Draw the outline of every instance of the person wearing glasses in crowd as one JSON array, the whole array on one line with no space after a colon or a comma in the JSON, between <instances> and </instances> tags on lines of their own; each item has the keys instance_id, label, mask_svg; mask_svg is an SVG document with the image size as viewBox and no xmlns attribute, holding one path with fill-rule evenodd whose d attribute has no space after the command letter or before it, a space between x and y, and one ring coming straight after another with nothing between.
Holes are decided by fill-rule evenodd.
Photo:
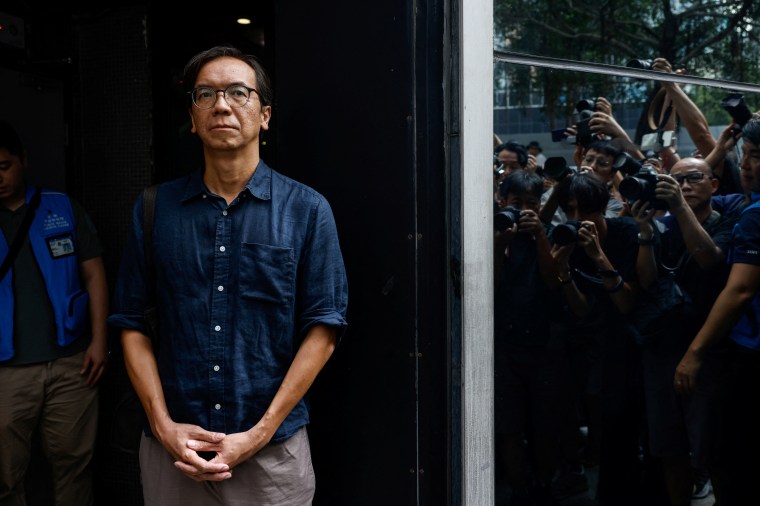
<instances>
[{"instance_id":1,"label":"person wearing glasses in crowd","mask_svg":"<svg viewBox=\"0 0 760 506\"><path fill-rule=\"evenodd\" d=\"M102 255L103 250L94 225L80 204L65 194L27 183L28 157L19 135L10 124L0 120L0 505L26 505L24 482L32 454L32 436L36 431L51 468L55 504L90 505L94 503L91 466L98 428L98 383L105 369L108 357L107 340L108 289Z\"/></svg>"},{"instance_id":2,"label":"person wearing glasses in crowd","mask_svg":"<svg viewBox=\"0 0 760 506\"><path fill-rule=\"evenodd\" d=\"M670 276L691 299L688 311L669 314L658 320L655 329L642 336L641 349L649 445L649 450L659 461L671 504L676 506L690 504L695 477L692 470L711 477L717 500L721 504L721 474L715 461L716 433L719 427L720 399L725 393L726 346L716 346L704 355L702 372L691 396L679 395L672 386L676 366L700 328L727 279L728 273L724 252L728 250L735 219L724 216L712 208L711 199L719 184L707 162L697 158L684 158L674 164L669 175L659 175L655 191L656 198L667 203L669 213L653 222L654 211L648 203L633 204L632 211L640 226L637 269L643 297L663 286L656 281Z\"/></svg>"},{"instance_id":3,"label":"person wearing glasses in crowd","mask_svg":"<svg viewBox=\"0 0 760 506\"><path fill-rule=\"evenodd\" d=\"M280 175L259 158L260 131L268 129L272 111L272 88L259 60L232 47L216 46L191 57L184 70L184 82L190 89L188 106L193 131L203 142L204 166L192 174L160 185L156 199L153 247L155 290L150 289L146 280L141 196L135 204L132 235L123 257L110 324L120 329L126 369L145 411L147 422L140 446L141 479L146 505L255 504L285 506L310 504L316 488L306 428L310 414L304 396L334 350L346 326L347 282L333 214L327 200L313 189ZM155 296L160 340L155 344L148 335L144 316L153 292Z\"/></svg>"},{"instance_id":4,"label":"person wearing glasses in crowd","mask_svg":"<svg viewBox=\"0 0 760 506\"><path fill-rule=\"evenodd\" d=\"M751 204L743 209L733 230L732 239L727 255L730 270L727 283L718 296L707 317L678 364L673 381L675 390L687 396L698 389L705 371L707 351L724 341L730 349L727 382L721 408L723 419L719 449L719 466L725 479L719 504L729 506L745 504L755 495L755 481L760 472L760 405L756 400L760 387L760 293L760 176L760 120L755 119L746 123L742 130L742 140L740 169L743 189L751 193Z\"/></svg>"}]
</instances>

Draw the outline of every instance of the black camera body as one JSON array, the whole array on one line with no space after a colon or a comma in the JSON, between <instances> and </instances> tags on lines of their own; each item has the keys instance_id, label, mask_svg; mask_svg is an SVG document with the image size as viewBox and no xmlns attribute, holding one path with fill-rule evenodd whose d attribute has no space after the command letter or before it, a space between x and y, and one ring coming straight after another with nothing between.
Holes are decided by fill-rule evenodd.
<instances>
[{"instance_id":1,"label":"black camera body","mask_svg":"<svg viewBox=\"0 0 760 506\"><path fill-rule=\"evenodd\" d=\"M557 225L552 232L552 239L553 243L559 246L563 246L577 242L578 231L585 226L578 220L569 220L564 223Z\"/></svg>"},{"instance_id":2,"label":"black camera body","mask_svg":"<svg viewBox=\"0 0 760 506\"><path fill-rule=\"evenodd\" d=\"M649 165L643 165L636 173L623 178L619 185L618 190L623 197L630 202L642 200L649 203L653 209L664 210L669 208L667 202L656 198L655 191L656 185L658 181L658 173L656 169Z\"/></svg>"},{"instance_id":3,"label":"black camera body","mask_svg":"<svg viewBox=\"0 0 760 506\"><path fill-rule=\"evenodd\" d=\"M512 228L519 220L521 210L511 206L508 206L497 211L494 216L494 230L501 232Z\"/></svg>"},{"instance_id":4,"label":"black camera body","mask_svg":"<svg viewBox=\"0 0 760 506\"><path fill-rule=\"evenodd\" d=\"M548 157L544 163L542 174L543 175L556 181L560 181L568 175L579 172L575 166L568 166L565 158L560 156L560 157Z\"/></svg>"},{"instance_id":5,"label":"black camera body","mask_svg":"<svg viewBox=\"0 0 760 506\"><path fill-rule=\"evenodd\" d=\"M630 68L634 68L644 70L652 70L653 60L649 59L648 60L642 59L632 59L627 62L626 66Z\"/></svg>"},{"instance_id":6,"label":"black camera body","mask_svg":"<svg viewBox=\"0 0 760 506\"><path fill-rule=\"evenodd\" d=\"M589 99L583 99L579 100L576 104L575 111L580 114L584 111L589 111L592 113L596 110L597 98L591 98Z\"/></svg>"},{"instance_id":7,"label":"black camera body","mask_svg":"<svg viewBox=\"0 0 760 506\"><path fill-rule=\"evenodd\" d=\"M746 104L743 95L738 93L731 93L724 98L721 102L722 108L728 112L732 118L735 124L733 129L740 131L748 121L752 119L753 114Z\"/></svg>"},{"instance_id":8,"label":"black camera body","mask_svg":"<svg viewBox=\"0 0 760 506\"><path fill-rule=\"evenodd\" d=\"M576 123L576 136L571 136L567 138L567 142L583 146L588 146L593 140L593 135L589 123L591 117L596 110L597 100L595 97L590 99L582 99L576 103L575 111L578 115L578 119Z\"/></svg>"}]
</instances>

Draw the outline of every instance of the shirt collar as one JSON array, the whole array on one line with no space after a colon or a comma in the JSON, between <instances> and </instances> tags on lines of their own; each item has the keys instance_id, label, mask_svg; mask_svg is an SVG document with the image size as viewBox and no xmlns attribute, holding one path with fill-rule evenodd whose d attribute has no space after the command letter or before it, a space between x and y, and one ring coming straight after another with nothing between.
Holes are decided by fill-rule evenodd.
<instances>
[{"instance_id":1,"label":"shirt collar","mask_svg":"<svg viewBox=\"0 0 760 506\"><path fill-rule=\"evenodd\" d=\"M253 196L263 200L271 200L271 176L272 171L264 161L260 160L255 171L249 179L243 191L247 191ZM204 194L210 194L203 181L203 169L193 172L189 177L185 189L181 198L182 203L186 201Z\"/></svg>"},{"instance_id":2,"label":"shirt collar","mask_svg":"<svg viewBox=\"0 0 760 506\"><path fill-rule=\"evenodd\" d=\"M751 201L754 203L759 201L760 199L760 192L752 192L751 197Z\"/></svg>"}]
</instances>

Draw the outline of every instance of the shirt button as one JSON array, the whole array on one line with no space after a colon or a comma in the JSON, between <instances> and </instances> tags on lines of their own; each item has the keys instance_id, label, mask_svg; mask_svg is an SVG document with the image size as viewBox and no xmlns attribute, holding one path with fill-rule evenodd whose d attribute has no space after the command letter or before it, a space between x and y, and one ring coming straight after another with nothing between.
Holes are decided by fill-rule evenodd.
<instances>
[{"instance_id":1,"label":"shirt button","mask_svg":"<svg viewBox=\"0 0 760 506\"><path fill-rule=\"evenodd\" d=\"M219 365L215 365L213 368L214 371L218 372L220 369Z\"/></svg>"},{"instance_id":2,"label":"shirt button","mask_svg":"<svg viewBox=\"0 0 760 506\"><path fill-rule=\"evenodd\" d=\"M202 196L203 199L206 199L207 197L206 193L205 195L204 193Z\"/></svg>"},{"instance_id":3,"label":"shirt button","mask_svg":"<svg viewBox=\"0 0 760 506\"><path fill-rule=\"evenodd\" d=\"M216 405L214 406L216 410L220 410L221 409L221 405L217 403L218 404L214 404Z\"/></svg>"},{"instance_id":4,"label":"shirt button","mask_svg":"<svg viewBox=\"0 0 760 506\"><path fill-rule=\"evenodd\" d=\"M217 325L214 328L217 332L221 330L221 326Z\"/></svg>"},{"instance_id":5,"label":"shirt button","mask_svg":"<svg viewBox=\"0 0 760 506\"><path fill-rule=\"evenodd\" d=\"M225 288L221 285L217 287L218 291L222 292L224 289Z\"/></svg>"},{"instance_id":6,"label":"shirt button","mask_svg":"<svg viewBox=\"0 0 760 506\"><path fill-rule=\"evenodd\" d=\"M225 252L226 250L225 246L222 246L218 249L222 252Z\"/></svg>"},{"instance_id":7,"label":"shirt button","mask_svg":"<svg viewBox=\"0 0 760 506\"><path fill-rule=\"evenodd\" d=\"M228 212L225 210L221 213L225 216L227 216Z\"/></svg>"}]
</instances>

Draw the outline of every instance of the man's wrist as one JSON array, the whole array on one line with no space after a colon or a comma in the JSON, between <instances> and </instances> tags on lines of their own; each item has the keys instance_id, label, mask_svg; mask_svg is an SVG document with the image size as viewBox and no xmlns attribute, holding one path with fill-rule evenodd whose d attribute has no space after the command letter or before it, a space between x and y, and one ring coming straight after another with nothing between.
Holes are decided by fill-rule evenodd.
<instances>
[{"instance_id":1,"label":"man's wrist","mask_svg":"<svg viewBox=\"0 0 760 506\"><path fill-rule=\"evenodd\" d=\"M654 243L654 239L652 234L647 234L640 232L639 231L637 238L638 244L641 246L648 246L653 244Z\"/></svg>"}]
</instances>

